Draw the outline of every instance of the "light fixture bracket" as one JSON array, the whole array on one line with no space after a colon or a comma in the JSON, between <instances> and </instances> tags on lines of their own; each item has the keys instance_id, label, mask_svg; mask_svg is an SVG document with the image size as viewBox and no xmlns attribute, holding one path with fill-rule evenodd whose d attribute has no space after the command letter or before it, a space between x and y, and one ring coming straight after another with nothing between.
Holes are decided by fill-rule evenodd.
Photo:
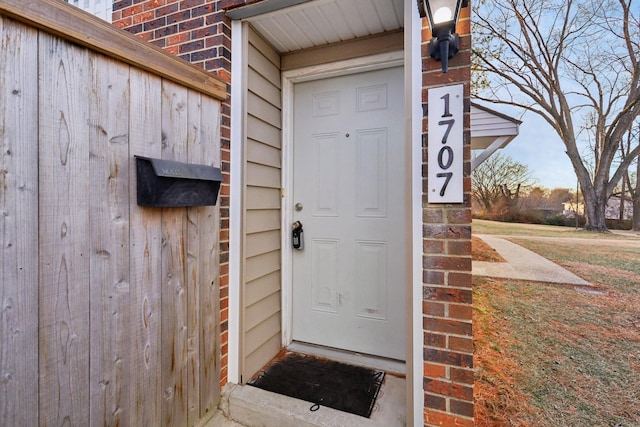
<instances>
[{"instance_id":1,"label":"light fixture bracket","mask_svg":"<svg viewBox=\"0 0 640 427\"><path fill-rule=\"evenodd\" d=\"M458 53L460 45L460 39L458 34L455 33L442 36L431 38L429 45L429 53L432 58L438 61L442 61L443 53L440 44L448 42L449 43L448 48L447 59L450 59Z\"/></svg>"},{"instance_id":2,"label":"light fixture bracket","mask_svg":"<svg viewBox=\"0 0 640 427\"><path fill-rule=\"evenodd\" d=\"M456 32L456 28L459 16L460 9L468 6L468 0L453 0L451 5L452 9L449 8L446 1L444 3L434 0L436 7L442 10L451 10L452 14L439 20L434 20L432 0L417 0L418 9L419 13L422 18L427 17L434 38L430 41L429 48L429 54L434 59L442 62L442 73L448 72L448 60L452 58L459 50L460 46L460 40L459 36Z\"/></svg>"}]
</instances>

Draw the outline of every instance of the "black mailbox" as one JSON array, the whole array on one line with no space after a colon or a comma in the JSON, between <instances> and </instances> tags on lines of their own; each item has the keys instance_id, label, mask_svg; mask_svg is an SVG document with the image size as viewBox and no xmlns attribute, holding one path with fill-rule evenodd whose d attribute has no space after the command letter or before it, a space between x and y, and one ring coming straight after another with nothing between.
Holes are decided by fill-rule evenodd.
<instances>
[{"instance_id":1,"label":"black mailbox","mask_svg":"<svg viewBox=\"0 0 640 427\"><path fill-rule=\"evenodd\" d=\"M205 165L184 163L175 161L156 159L139 156L135 156L136 160L137 180L137 202L139 206L160 207L179 207L216 205L222 176L220 169Z\"/></svg>"}]
</instances>

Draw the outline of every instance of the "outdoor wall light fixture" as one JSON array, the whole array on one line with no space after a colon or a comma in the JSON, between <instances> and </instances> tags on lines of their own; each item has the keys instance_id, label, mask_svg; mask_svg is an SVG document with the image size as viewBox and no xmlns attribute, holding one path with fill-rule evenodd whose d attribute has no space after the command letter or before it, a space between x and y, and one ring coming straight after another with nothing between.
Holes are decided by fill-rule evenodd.
<instances>
[{"instance_id":1,"label":"outdoor wall light fixture","mask_svg":"<svg viewBox=\"0 0 640 427\"><path fill-rule=\"evenodd\" d=\"M459 35L455 32L459 16L460 8L468 6L468 0L417 0L421 18L427 16L433 37L429 46L429 54L434 59L442 62L442 72L446 73L448 69L448 59L452 58L459 50Z\"/></svg>"}]
</instances>

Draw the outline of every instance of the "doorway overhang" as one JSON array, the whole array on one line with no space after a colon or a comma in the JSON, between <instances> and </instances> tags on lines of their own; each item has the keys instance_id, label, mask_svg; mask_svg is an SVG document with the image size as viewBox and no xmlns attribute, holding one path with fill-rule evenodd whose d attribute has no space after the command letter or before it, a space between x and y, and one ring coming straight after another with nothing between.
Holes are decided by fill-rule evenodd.
<instances>
[{"instance_id":1,"label":"doorway overhang","mask_svg":"<svg viewBox=\"0 0 640 427\"><path fill-rule=\"evenodd\" d=\"M233 50L241 45L236 36L242 34L245 23L250 23L251 27L284 56L366 40L381 40L385 35L397 39L393 46L399 46L401 50L390 49L385 60L404 62L406 86L405 104L407 133L407 143L411 145L406 181L411 193L410 226L406 233L410 240L412 257L408 264L411 291L407 301L409 312L417 314L407 326L414 338L407 359L407 376L408 392L407 413L408 425L421 425L423 402L422 384L423 380L422 357L423 350L421 308L422 261L422 216L421 212L422 170L421 128L422 114L421 93L422 85L421 32L422 26L414 0L318 0L309 1L287 0L266 0L229 11L226 15L234 19L232 26ZM232 106L232 143L231 192L241 191L241 171L234 162L239 148L235 136L242 135L242 102L233 101ZM237 296L232 289L235 275L230 271L229 379L233 382L238 369L233 367L233 358L238 352L233 350L232 327L232 306ZM246 54L235 49L232 53L232 81L237 82L244 81L241 76ZM242 99L244 95L240 84L233 84L232 89L232 99ZM240 258L231 256L230 270L237 267ZM241 200L243 195L233 193L232 199ZM325 26L326 16L331 17L331 23ZM237 209L231 208L231 217ZM235 316L241 315L236 307ZM298 37L303 28L305 33ZM397 42L401 35L402 43Z\"/></svg>"},{"instance_id":2,"label":"doorway overhang","mask_svg":"<svg viewBox=\"0 0 640 427\"><path fill-rule=\"evenodd\" d=\"M334 44L400 30L404 27L404 0L314 0L263 0L263 1L227 11L227 15L232 19L248 21L277 51L283 54Z\"/></svg>"},{"instance_id":3,"label":"doorway overhang","mask_svg":"<svg viewBox=\"0 0 640 427\"><path fill-rule=\"evenodd\" d=\"M472 171L499 149L504 148L519 134L519 127L522 122L514 118L472 101L471 106L471 147L472 151L478 153L472 160L471 169Z\"/></svg>"}]
</instances>

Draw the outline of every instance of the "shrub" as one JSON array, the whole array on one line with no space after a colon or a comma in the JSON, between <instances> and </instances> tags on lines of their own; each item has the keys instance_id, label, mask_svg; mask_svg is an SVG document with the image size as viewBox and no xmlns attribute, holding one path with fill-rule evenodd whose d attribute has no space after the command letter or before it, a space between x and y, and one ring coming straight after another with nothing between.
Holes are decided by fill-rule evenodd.
<instances>
[{"instance_id":1,"label":"shrub","mask_svg":"<svg viewBox=\"0 0 640 427\"><path fill-rule=\"evenodd\" d=\"M627 230L631 230L632 226L632 220L607 219L606 222L607 228L610 229Z\"/></svg>"}]
</instances>

